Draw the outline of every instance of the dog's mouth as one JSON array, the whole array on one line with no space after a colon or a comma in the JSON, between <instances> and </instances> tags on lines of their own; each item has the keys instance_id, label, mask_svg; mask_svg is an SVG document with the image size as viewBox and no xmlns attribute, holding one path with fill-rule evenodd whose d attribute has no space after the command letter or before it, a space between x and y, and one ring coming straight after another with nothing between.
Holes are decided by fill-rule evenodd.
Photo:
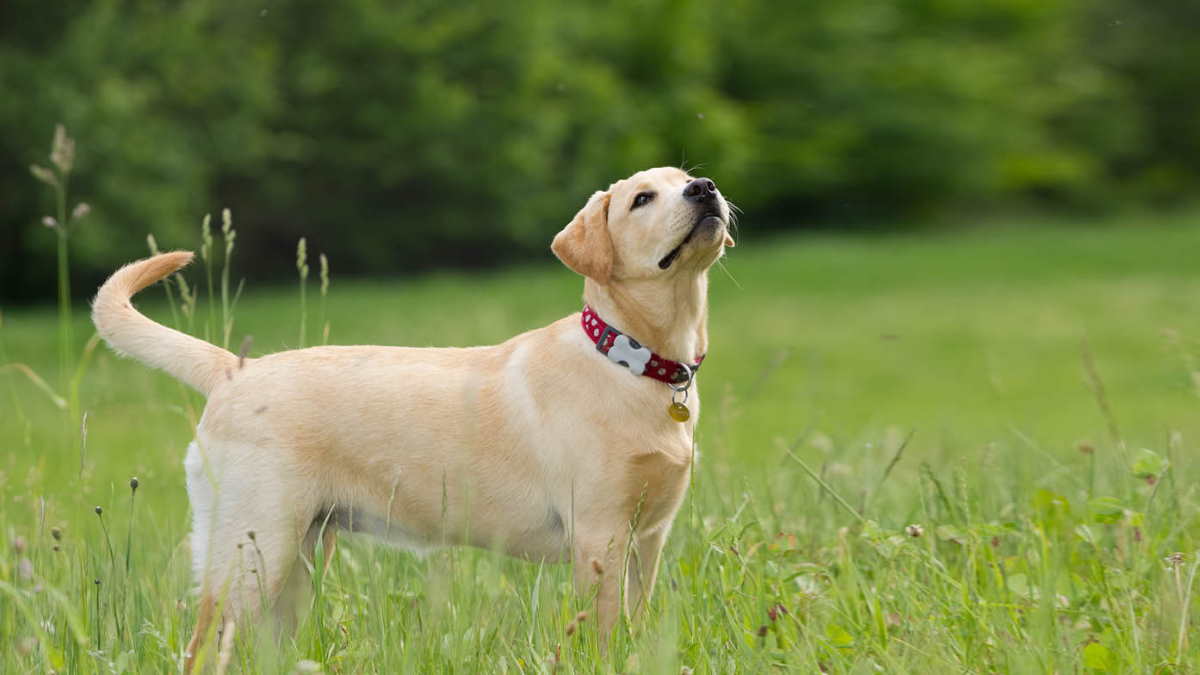
<instances>
[{"instance_id":1,"label":"dog's mouth","mask_svg":"<svg viewBox=\"0 0 1200 675\"><path fill-rule=\"evenodd\" d=\"M703 228L708 227L715 227L725 222L719 213L713 211L709 211L702 214L678 245L659 261L658 265L660 269L666 270L670 267L681 252L684 246L689 243L696 233Z\"/></svg>"}]
</instances>

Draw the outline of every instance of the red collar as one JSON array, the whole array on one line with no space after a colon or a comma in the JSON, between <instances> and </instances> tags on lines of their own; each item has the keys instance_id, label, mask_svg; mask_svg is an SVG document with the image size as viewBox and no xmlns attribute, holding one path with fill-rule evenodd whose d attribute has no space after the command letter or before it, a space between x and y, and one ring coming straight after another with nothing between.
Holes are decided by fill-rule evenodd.
<instances>
[{"instance_id":1,"label":"red collar","mask_svg":"<svg viewBox=\"0 0 1200 675\"><path fill-rule=\"evenodd\" d=\"M698 356L694 365L683 364L663 357L655 353L601 319L590 306L584 306L581 317L581 324L585 333L592 342L596 344L596 349L615 363L626 367L636 375L643 375L669 384L690 383L691 378L704 360L705 355Z\"/></svg>"}]
</instances>

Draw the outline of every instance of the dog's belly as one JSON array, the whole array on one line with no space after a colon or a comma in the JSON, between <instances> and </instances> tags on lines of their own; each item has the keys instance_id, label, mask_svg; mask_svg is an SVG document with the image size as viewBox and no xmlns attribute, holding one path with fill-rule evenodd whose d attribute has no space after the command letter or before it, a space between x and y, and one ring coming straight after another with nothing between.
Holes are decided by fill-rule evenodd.
<instances>
[{"instance_id":1,"label":"dog's belly","mask_svg":"<svg viewBox=\"0 0 1200 675\"><path fill-rule=\"evenodd\" d=\"M567 537L563 522L556 512L549 510L542 523L530 523L507 532L493 530L487 535L480 531L474 533L448 528L443 532L432 535L409 526L400 518L388 518L364 509L342 506L323 511L329 517L313 523L316 527L329 526L349 532L364 535L370 539L422 555L440 547L456 545L468 545L494 550L535 561L556 562L566 560Z\"/></svg>"}]
</instances>

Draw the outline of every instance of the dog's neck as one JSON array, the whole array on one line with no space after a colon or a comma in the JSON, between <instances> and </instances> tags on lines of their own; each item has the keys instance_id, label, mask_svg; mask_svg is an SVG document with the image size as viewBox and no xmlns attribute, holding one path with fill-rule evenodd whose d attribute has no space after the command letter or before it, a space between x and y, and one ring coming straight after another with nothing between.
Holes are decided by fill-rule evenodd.
<instances>
[{"instance_id":1,"label":"dog's neck","mask_svg":"<svg viewBox=\"0 0 1200 675\"><path fill-rule=\"evenodd\" d=\"M585 279L584 300L604 320L660 355L689 365L707 352L707 272L693 275L684 273L670 279L632 279L614 280L602 285L589 278Z\"/></svg>"}]
</instances>

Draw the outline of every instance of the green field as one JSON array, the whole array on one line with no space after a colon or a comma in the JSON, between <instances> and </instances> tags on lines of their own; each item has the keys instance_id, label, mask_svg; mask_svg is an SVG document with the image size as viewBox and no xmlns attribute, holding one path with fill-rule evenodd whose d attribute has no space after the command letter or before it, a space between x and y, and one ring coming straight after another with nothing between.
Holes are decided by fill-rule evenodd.
<instances>
[{"instance_id":1,"label":"green field","mask_svg":"<svg viewBox=\"0 0 1200 675\"><path fill-rule=\"evenodd\" d=\"M681 672L1114 672L1191 672L1200 661L1200 607L1191 602L1200 541L1200 469L1192 462L1200 435L1200 229L1195 218L1171 221L999 227L941 235L811 236L757 241L749 234L712 275L711 348L700 383L704 401L694 482L668 544L658 588L645 621L619 627L610 656L601 660L593 632L567 628L587 600L572 596L567 568L518 562L485 551L450 549L421 558L361 541L343 541L327 574L317 577L313 611L296 636L275 649L268 631L242 630L233 657L241 672L285 672L318 664L327 672ZM86 414L86 433L18 368L0 372L0 672L167 672L177 669L194 614L185 537L189 521L181 460L201 401L167 378L99 347L81 373L77 407ZM440 276L399 282L339 280L336 261L327 310L332 343L462 345L492 343L579 309L580 282L553 263L481 276ZM233 343L252 334L254 354L297 346L299 325L298 289L251 287L237 306ZM54 309L5 311L0 332L0 361L25 363L58 390ZM171 322L161 287L140 298L147 314ZM319 339L320 298L311 282L308 295L309 343ZM80 313L75 333L80 355L91 327ZM210 314L202 300L194 327L202 335ZM131 499L129 477L141 483Z\"/></svg>"}]
</instances>

